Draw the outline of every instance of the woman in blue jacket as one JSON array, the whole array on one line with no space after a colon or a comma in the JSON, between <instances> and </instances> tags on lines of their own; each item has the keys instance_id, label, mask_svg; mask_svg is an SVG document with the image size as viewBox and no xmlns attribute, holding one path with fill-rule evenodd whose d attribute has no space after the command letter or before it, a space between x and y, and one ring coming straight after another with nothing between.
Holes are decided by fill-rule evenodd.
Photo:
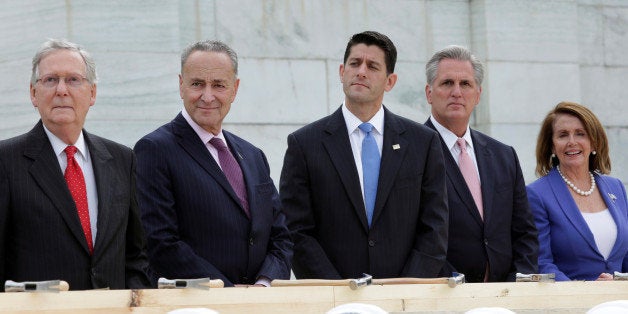
<instances>
[{"instance_id":1,"label":"woman in blue jacket","mask_svg":"<svg viewBox=\"0 0 628 314\"><path fill-rule=\"evenodd\" d=\"M544 273L556 273L556 280L612 280L614 271L628 272L628 206L625 188L620 180L606 175L610 173L610 162L607 136L597 117L588 108L575 103L561 102L548 114L543 122L537 141L536 154L537 163L536 172L540 178L526 187L529 201L539 233L539 272Z\"/></svg>"}]
</instances>

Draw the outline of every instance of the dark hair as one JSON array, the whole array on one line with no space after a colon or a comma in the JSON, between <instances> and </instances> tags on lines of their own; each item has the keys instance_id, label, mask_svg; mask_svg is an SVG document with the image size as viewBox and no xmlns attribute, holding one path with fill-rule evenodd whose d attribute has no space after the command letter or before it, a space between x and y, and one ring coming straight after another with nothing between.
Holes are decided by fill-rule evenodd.
<instances>
[{"instance_id":1,"label":"dark hair","mask_svg":"<svg viewBox=\"0 0 628 314\"><path fill-rule=\"evenodd\" d=\"M575 117L579 119L583 125L591 142L592 149L596 151L596 155L589 155L589 171L597 171L603 174L609 174L611 169L611 164L609 154L609 148L607 136L601 123L595 115L587 108L577 103L571 102L561 102L553 109L548 113L543 122L537 139L536 152L536 171L537 176L545 176L551 169L559 164L559 160L555 157L551 157L552 153L553 143L552 139L553 135L553 126L558 114L567 114Z\"/></svg>"},{"instance_id":2,"label":"dark hair","mask_svg":"<svg viewBox=\"0 0 628 314\"><path fill-rule=\"evenodd\" d=\"M365 31L353 35L349 41L346 48L343 61L343 64L346 64L348 58L352 47L359 44L364 44L368 46L374 45L380 48L384 51L385 55L386 70L388 75L394 72L397 56L397 51L395 46L391 40L386 35L373 31Z\"/></svg>"}]
</instances>

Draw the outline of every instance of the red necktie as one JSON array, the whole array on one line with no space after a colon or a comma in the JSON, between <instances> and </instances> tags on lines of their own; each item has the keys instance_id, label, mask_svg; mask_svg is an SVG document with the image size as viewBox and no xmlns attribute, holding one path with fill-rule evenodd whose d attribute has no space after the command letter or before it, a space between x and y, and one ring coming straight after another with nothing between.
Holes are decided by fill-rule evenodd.
<instances>
[{"instance_id":1,"label":"red necktie","mask_svg":"<svg viewBox=\"0 0 628 314\"><path fill-rule=\"evenodd\" d=\"M81 224L88 246L90 254L93 254L93 249L91 229L90 221L86 191L86 187L84 177L80 167L74 157L77 150L76 146L67 146L64 151L65 151L67 158L67 165L64 176L71 194L75 202Z\"/></svg>"},{"instance_id":2,"label":"red necktie","mask_svg":"<svg viewBox=\"0 0 628 314\"><path fill-rule=\"evenodd\" d=\"M219 162L223 172L228 180L233 189L240 200L246 214L250 219L249 205L242 172L240 167L229 149L221 139L217 137L214 137L208 142L217 149Z\"/></svg>"},{"instance_id":3,"label":"red necktie","mask_svg":"<svg viewBox=\"0 0 628 314\"><path fill-rule=\"evenodd\" d=\"M457 141L460 149L459 161L458 161L460 170L463 176L472 195L476 205L479 211L480 216L483 218L483 211L482 196L479 178L474 164L467 151L466 146L466 141L460 137Z\"/></svg>"}]
</instances>

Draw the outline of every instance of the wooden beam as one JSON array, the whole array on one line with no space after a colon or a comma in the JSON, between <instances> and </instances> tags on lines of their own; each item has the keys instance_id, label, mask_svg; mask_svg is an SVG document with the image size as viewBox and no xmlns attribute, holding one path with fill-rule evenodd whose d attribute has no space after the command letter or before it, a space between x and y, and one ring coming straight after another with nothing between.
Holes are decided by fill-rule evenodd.
<instances>
[{"instance_id":1,"label":"wooden beam","mask_svg":"<svg viewBox=\"0 0 628 314\"><path fill-rule=\"evenodd\" d=\"M391 312L425 312L436 313L461 312L478 307L504 307L519 313L547 312L556 313L582 313L600 303L613 300L628 299L628 281L608 282L504 283L467 283L452 288L445 284L372 285L355 290L345 286L312 286L260 288L256 287L224 288L206 290L179 289L157 290L110 290L74 291L54 293L0 293L0 312L23 313L70 313L74 314L91 313L164 313L171 310L188 307L207 307L223 314L248 312L263 313L323 313L338 305L355 302L373 304Z\"/></svg>"}]
</instances>

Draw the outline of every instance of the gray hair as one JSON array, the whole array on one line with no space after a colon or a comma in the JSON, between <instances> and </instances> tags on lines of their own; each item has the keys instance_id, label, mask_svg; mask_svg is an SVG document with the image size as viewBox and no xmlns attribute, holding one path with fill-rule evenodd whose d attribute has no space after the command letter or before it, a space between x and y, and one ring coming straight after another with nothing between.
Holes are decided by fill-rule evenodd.
<instances>
[{"instance_id":1,"label":"gray hair","mask_svg":"<svg viewBox=\"0 0 628 314\"><path fill-rule=\"evenodd\" d=\"M484 74L483 64L466 48L461 46L451 45L435 53L426 65L426 73L427 83L431 86L436 78L439 64L443 59L452 59L462 61L469 61L473 67L475 80L478 87L481 86Z\"/></svg>"},{"instance_id":2,"label":"gray hair","mask_svg":"<svg viewBox=\"0 0 628 314\"><path fill-rule=\"evenodd\" d=\"M39 77L39 65L42 59L51 53L55 51L63 49L76 52L80 54L86 66L86 79L91 84L96 84L98 79L97 76L95 62L91 55L81 46L64 39L49 39L43 43L35 55L32 60L32 67L31 84L35 85Z\"/></svg>"},{"instance_id":3,"label":"gray hair","mask_svg":"<svg viewBox=\"0 0 628 314\"><path fill-rule=\"evenodd\" d=\"M238 58L236 52L223 42L219 41L206 40L194 43L189 45L183 49L181 57L181 73L183 72L183 68L187 60L192 53L196 51L205 51L210 52L225 53L231 60L234 72L237 77L238 69Z\"/></svg>"}]
</instances>

